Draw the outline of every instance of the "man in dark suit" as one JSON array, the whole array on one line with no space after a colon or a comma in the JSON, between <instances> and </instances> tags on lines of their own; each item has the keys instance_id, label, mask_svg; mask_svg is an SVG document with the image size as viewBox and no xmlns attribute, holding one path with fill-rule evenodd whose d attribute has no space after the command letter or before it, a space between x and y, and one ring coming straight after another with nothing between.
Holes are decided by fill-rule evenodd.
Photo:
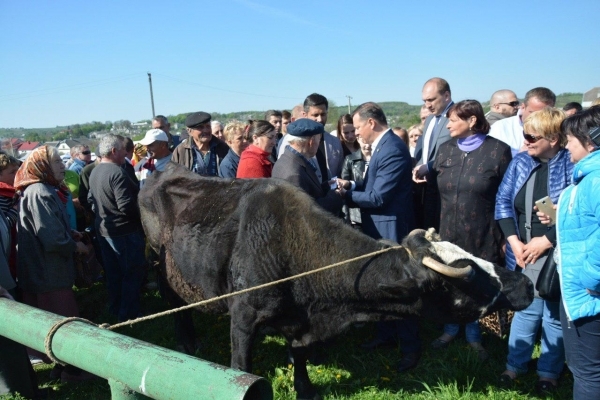
<instances>
[{"instance_id":1,"label":"man in dark suit","mask_svg":"<svg viewBox=\"0 0 600 400\"><path fill-rule=\"evenodd\" d=\"M343 196L346 191L342 188L332 190L328 182L322 183L316 174L316 166L309 161L317 153L322 136L325 131L323 125L310 119L301 119L289 124L287 129L289 140L286 150L273 166L272 177L283 179L298 187L315 199L318 204L335 215L339 215L343 204Z\"/></svg>"},{"instance_id":2,"label":"man in dark suit","mask_svg":"<svg viewBox=\"0 0 600 400\"><path fill-rule=\"evenodd\" d=\"M448 119L446 113L453 104L450 87L447 81L441 78L432 78L425 83L422 92L422 97L425 106L432 114L425 120L423 134L417 142L415 150L415 159L417 164L413 171L413 180L421 185L416 189L421 192L418 202L415 206L418 227L426 229L433 227L439 231L440 215L440 204L439 193L435 178L429 174L438 152L440 145L450 139L450 134L447 128Z\"/></svg>"},{"instance_id":3,"label":"man in dark suit","mask_svg":"<svg viewBox=\"0 0 600 400\"><path fill-rule=\"evenodd\" d=\"M388 128L386 118L380 106L374 103L364 103L353 112L353 123L356 130L356 135L372 147L372 155L362 185L353 187L345 184L350 189L346 194L346 198L353 206L361 208L361 213L363 232L376 239L382 238L400 242L409 232L413 227L412 199L411 188L411 174L412 162L408 147Z\"/></svg>"},{"instance_id":4,"label":"man in dark suit","mask_svg":"<svg viewBox=\"0 0 600 400\"><path fill-rule=\"evenodd\" d=\"M372 146L372 155L362 184L358 185L353 182L337 181L348 190L345 197L350 207L359 207L361 211L362 227L364 233L376 239L386 239L400 242L413 227L412 183L411 178L412 160L406 144L388 128L386 117L380 106L375 103L370 102L360 105L353 113L353 124L356 130L356 135L365 143ZM399 321L378 322L375 340L364 344L362 348L371 349L381 346L392 344L399 340L403 351L403 356L397 368L401 372L417 366L420 355L420 341L418 337L418 324L413 318Z\"/></svg>"}]
</instances>

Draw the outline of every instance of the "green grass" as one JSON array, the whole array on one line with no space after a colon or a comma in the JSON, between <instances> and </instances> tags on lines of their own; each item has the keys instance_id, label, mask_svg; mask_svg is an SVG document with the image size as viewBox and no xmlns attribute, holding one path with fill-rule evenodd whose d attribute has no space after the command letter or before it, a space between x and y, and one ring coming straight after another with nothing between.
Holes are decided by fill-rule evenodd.
<instances>
[{"instance_id":1,"label":"green grass","mask_svg":"<svg viewBox=\"0 0 600 400\"><path fill-rule=\"evenodd\" d=\"M518 378L513 390L505 390L497 386L498 375L504 370L508 341L484 334L484 345L491 356L485 363L479 363L475 353L460 336L445 350L432 350L428 344L440 334L440 328L429 322L422 322L422 335L424 352L418 367L407 373L397 373L395 367L401 355L400 349L386 349L369 352L360 349L359 344L373 337L374 327L371 323L359 328L353 328L333 341L327 348L327 359L323 365L308 365L311 379L324 399L372 400L403 399L468 399L503 400L540 398L532 392L537 379L534 363L529 373ZM254 373L263 376L271 382L276 399L291 400L296 398L293 388L293 366L285 364L286 348L285 342L280 336L264 336L253 346ZM196 357L229 366L230 358L229 331L229 317L224 315L207 315L195 313L195 322L198 338L203 345ZM109 384L104 380L77 385L65 384L49 380L50 365L35 367L40 386L52 388L52 399L75 400L111 399ZM117 330L120 333L171 349L175 348L171 317L164 317ZM79 291L77 295L82 316L98 323L105 322L114 323L105 312L105 290L100 283L90 289ZM149 314L165 310L166 305L155 291L145 293L143 300L144 311ZM559 383L560 388L554 399L572 399L572 378L565 366L565 372ZM5 400L19 397L0 397ZM539 351L537 347L535 357Z\"/></svg>"}]
</instances>

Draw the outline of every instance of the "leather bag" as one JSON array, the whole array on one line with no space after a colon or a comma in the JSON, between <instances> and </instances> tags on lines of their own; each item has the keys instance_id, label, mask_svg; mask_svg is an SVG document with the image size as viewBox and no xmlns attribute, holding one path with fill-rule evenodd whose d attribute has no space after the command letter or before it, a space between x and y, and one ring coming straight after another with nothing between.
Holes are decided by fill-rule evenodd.
<instances>
[{"instance_id":1,"label":"leather bag","mask_svg":"<svg viewBox=\"0 0 600 400\"><path fill-rule=\"evenodd\" d=\"M553 256L554 249L551 249L543 266L539 273L536 283L535 288L541 298L550 301L559 301L561 293L560 290L560 285L559 276L556 263Z\"/></svg>"}]
</instances>

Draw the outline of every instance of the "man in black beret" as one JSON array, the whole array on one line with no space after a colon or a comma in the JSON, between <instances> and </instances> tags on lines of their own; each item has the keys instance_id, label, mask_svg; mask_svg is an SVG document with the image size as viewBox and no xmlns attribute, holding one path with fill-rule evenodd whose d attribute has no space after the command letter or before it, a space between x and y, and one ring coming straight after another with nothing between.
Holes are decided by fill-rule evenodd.
<instances>
[{"instance_id":1,"label":"man in black beret","mask_svg":"<svg viewBox=\"0 0 600 400\"><path fill-rule=\"evenodd\" d=\"M173 153L172 157L172 161L183 165L190 170L199 174L209 176L218 176L219 167L222 159L227 155L229 148L225 142L212 135L211 120L211 115L204 112L196 112L187 116L185 122L189 136L189 139L177 147Z\"/></svg>"},{"instance_id":2,"label":"man in black beret","mask_svg":"<svg viewBox=\"0 0 600 400\"><path fill-rule=\"evenodd\" d=\"M331 189L331 183L327 182L322 183L316 174L317 166L310 161L317 153L324 130L323 125L310 119L300 119L289 124L287 129L289 140L286 150L276 162L272 172L272 177L283 179L298 187L315 199L318 204L335 215L339 215L342 207L345 191L342 187L337 190L335 180L331 181L335 189Z\"/></svg>"}]
</instances>

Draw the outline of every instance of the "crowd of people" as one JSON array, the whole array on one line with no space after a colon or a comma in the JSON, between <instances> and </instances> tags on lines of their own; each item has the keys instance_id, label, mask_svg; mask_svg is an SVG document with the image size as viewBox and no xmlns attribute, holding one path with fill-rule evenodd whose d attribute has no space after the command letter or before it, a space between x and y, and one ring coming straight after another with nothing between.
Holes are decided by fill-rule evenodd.
<instances>
[{"instance_id":1,"label":"crowd of people","mask_svg":"<svg viewBox=\"0 0 600 400\"><path fill-rule=\"evenodd\" d=\"M414 228L436 228L442 239L454 243L477 257L525 274L535 284L543 263L551 256L558 261L562 287L562 301L545 300L537 294L530 307L514 314L508 342L506 370L498 376L500 385L511 386L519 374L526 374L541 327L541 353L537 362L538 392L555 392L566 359L574 377L574 399L600 398L600 255L597 244L600 233L600 206L593 192L600 182L600 106L584 109L577 103L568 103L563 110L555 108L556 96L548 88L538 87L526 92L522 104L512 90L499 90L492 95L488 114L477 100L453 101L449 82L435 77L423 84L420 123L406 128L389 126L384 111L377 103L367 102L333 122L336 131L326 132L329 103L325 97L314 92L290 112L269 110L263 120L222 124L203 111L187 115L185 136L172 135L167 117L156 116L144 138L135 146L131 139L111 134L101 138L95 163L90 162L91 152L87 146L74 146L67 172L56 148L44 145L34 150L23 164L6 154L0 154L0 284L5 295L62 316L78 316L74 292L74 254L86 254L90 249L82 243L82 230L92 231L103 266L108 298L107 311L121 322L141 316L140 294L148 268L137 197L147 178L172 162L203 176L237 179L267 178L284 180L310 195L319 206L370 237L398 242ZM418 365L422 350L417 318L378 322L375 337L361 346L367 350L399 344L403 352L397 368L401 373ZM9 391L29 380L31 370L15 375L13 366L24 364L4 356L4 348L16 345L3 340L0 344L0 390ZM465 338L481 362L488 358L477 320L465 325ZM462 328L457 324L447 324L430 346L438 350L449 347ZM85 378L78 368L56 366L51 376L67 381ZM558 206L557 217L537 209L534 204L545 197ZM44 354L28 349L29 356L50 362Z\"/></svg>"}]
</instances>

